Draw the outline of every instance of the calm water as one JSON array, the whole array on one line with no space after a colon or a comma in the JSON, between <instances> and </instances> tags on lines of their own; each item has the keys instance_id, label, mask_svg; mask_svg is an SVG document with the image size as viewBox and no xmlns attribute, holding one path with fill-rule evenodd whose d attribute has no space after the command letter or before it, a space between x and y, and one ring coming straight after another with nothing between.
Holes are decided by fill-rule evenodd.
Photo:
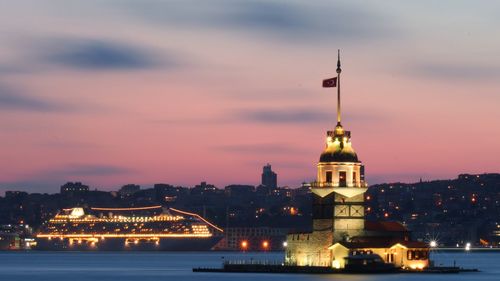
<instances>
[{"instance_id":1,"label":"calm water","mask_svg":"<svg viewBox=\"0 0 500 281\"><path fill-rule=\"evenodd\" d=\"M452 265L454 260L459 266L479 268L482 272L478 273L438 274L348 275L302 275L280 274L250 274L228 273L195 273L191 271L192 267L215 267L220 266L223 256L227 259L281 260L282 254L278 253L257 254L253 253L222 253L218 252L188 253L179 253L115 252L0 252L0 280L16 281L21 280L73 281L88 280L138 281L157 280L229 280L234 281L259 280L348 280L356 281L401 280L423 280L427 281L440 280L451 280L455 281L466 280L476 281L487 280L500 280L500 252L434 252L433 257L437 264Z\"/></svg>"}]
</instances>

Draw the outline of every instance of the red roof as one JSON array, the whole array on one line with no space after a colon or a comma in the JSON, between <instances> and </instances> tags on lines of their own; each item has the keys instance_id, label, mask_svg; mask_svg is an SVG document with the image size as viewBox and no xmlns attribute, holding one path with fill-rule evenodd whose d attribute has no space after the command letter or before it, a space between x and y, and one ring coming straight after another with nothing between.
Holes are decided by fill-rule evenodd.
<instances>
[{"instance_id":1,"label":"red roof","mask_svg":"<svg viewBox=\"0 0 500 281\"><path fill-rule=\"evenodd\" d=\"M377 231L398 232L408 232L408 229L400 223L399 222L387 221L365 221L365 230L372 231Z\"/></svg>"},{"instance_id":2,"label":"red roof","mask_svg":"<svg viewBox=\"0 0 500 281\"><path fill-rule=\"evenodd\" d=\"M385 241L375 240L369 241L369 240L361 242L345 242L343 241L339 243L347 248L351 249L374 248L389 248L393 246L398 243L408 248L430 248L426 243L417 241L408 241L392 240L386 239Z\"/></svg>"}]
</instances>

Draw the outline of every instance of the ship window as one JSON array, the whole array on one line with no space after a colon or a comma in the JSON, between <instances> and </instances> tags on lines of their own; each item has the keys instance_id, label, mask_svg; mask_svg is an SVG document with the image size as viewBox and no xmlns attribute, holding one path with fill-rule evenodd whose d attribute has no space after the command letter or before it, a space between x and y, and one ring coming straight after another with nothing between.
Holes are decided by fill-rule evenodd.
<instances>
[{"instance_id":1,"label":"ship window","mask_svg":"<svg viewBox=\"0 0 500 281\"><path fill-rule=\"evenodd\" d=\"M346 186L346 172L344 171L340 171L339 174L339 186Z\"/></svg>"},{"instance_id":2,"label":"ship window","mask_svg":"<svg viewBox=\"0 0 500 281\"><path fill-rule=\"evenodd\" d=\"M327 171L326 174L326 181L327 183L331 183L332 181L332 171Z\"/></svg>"}]
</instances>

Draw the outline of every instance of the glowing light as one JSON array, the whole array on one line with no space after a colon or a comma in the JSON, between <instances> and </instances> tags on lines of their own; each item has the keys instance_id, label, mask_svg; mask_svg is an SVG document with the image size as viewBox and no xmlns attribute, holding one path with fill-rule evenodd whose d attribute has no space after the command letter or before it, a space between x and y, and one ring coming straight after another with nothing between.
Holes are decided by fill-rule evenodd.
<instances>
[{"instance_id":1,"label":"glowing light","mask_svg":"<svg viewBox=\"0 0 500 281\"><path fill-rule=\"evenodd\" d=\"M244 250L246 250L248 247L248 241L244 240L240 243L241 248Z\"/></svg>"},{"instance_id":2,"label":"glowing light","mask_svg":"<svg viewBox=\"0 0 500 281\"><path fill-rule=\"evenodd\" d=\"M198 218L221 232L224 230L211 223L202 217L197 214L193 213L191 213L187 212L172 208L169 209L179 213L189 215L194 216Z\"/></svg>"},{"instance_id":3,"label":"glowing light","mask_svg":"<svg viewBox=\"0 0 500 281\"><path fill-rule=\"evenodd\" d=\"M288 245L287 241L284 241L283 243L283 247L287 247Z\"/></svg>"},{"instance_id":4,"label":"glowing light","mask_svg":"<svg viewBox=\"0 0 500 281\"><path fill-rule=\"evenodd\" d=\"M412 263L414 264L410 264L410 268L414 270L422 270L425 266L424 264L420 263Z\"/></svg>"},{"instance_id":5,"label":"glowing light","mask_svg":"<svg viewBox=\"0 0 500 281\"><path fill-rule=\"evenodd\" d=\"M74 218L80 217L85 215L83 208L74 208L70 210L72 211L71 212L69 216L72 217L76 217Z\"/></svg>"},{"instance_id":6,"label":"glowing light","mask_svg":"<svg viewBox=\"0 0 500 281\"><path fill-rule=\"evenodd\" d=\"M180 238L185 237L212 237L212 233L203 233L199 234L193 233L183 233L175 234L177 233L167 234L159 233L145 234L118 234L120 233L114 234L88 234L82 233L84 234L63 234L59 235L55 234L37 234L36 238L47 238L50 240L54 237L81 239L92 238L96 237L115 238L147 238L154 239L155 237L159 237L163 238L172 237Z\"/></svg>"},{"instance_id":7,"label":"glowing light","mask_svg":"<svg viewBox=\"0 0 500 281\"><path fill-rule=\"evenodd\" d=\"M332 263L332 267L338 269L340 269L340 262L337 260L333 260Z\"/></svg>"},{"instance_id":8,"label":"glowing light","mask_svg":"<svg viewBox=\"0 0 500 281\"><path fill-rule=\"evenodd\" d=\"M465 246L465 250L468 251L470 251L471 247L471 243L467 242Z\"/></svg>"},{"instance_id":9,"label":"glowing light","mask_svg":"<svg viewBox=\"0 0 500 281\"><path fill-rule=\"evenodd\" d=\"M262 246L264 249L268 249L269 245L269 242L266 240L265 239L262 243Z\"/></svg>"},{"instance_id":10,"label":"glowing light","mask_svg":"<svg viewBox=\"0 0 500 281\"><path fill-rule=\"evenodd\" d=\"M431 241L430 241L429 245L431 246L429 247L435 248L433 247L437 247L437 242L433 240Z\"/></svg>"},{"instance_id":11,"label":"glowing light","mask_svg":"<svg viewBox=\"0 0 500 281\"><path fill-rule=\"evenodd\" d=\"M162 208L162 206L161 205L157 205L155 206L142 207L124 208L107 208L91 207L92 210L113 211L126 211L141 210L145 210Z\"/></svg>"}]
</instances>

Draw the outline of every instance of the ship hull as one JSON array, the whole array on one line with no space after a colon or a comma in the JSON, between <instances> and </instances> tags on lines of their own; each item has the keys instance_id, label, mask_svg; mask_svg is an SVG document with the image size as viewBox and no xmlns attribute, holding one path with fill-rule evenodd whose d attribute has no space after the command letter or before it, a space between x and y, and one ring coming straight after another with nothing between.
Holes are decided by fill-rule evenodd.
<instances>
[{"instance_id":1,"label":"ship hull","mask_svg":"<svg viewBox=\"0 0 500 281\"><path fill-rule=\"evenodd\" d=\"M203 238L194 238L190 237L186 238L163 238L156 242L154 241L127 241L123 238L107 238L96 243L85 241L78 242L77 240L62 239L54 238L49 240L48 238L37 239L37 244L34 250L49 251L207 251L212 249L212 247L223 237L217 236L213 237Z\"/></svg>"}]
</instances>

